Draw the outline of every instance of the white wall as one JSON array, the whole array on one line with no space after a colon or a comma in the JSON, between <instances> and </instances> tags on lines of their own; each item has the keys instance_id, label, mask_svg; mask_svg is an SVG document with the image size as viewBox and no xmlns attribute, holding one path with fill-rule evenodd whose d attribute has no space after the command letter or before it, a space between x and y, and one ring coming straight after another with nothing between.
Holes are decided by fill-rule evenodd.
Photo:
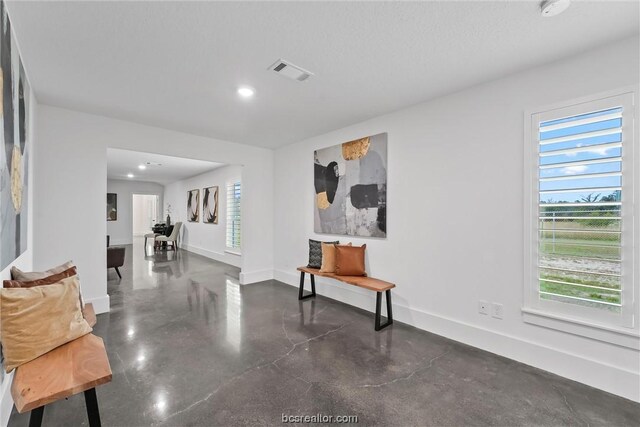
<instances>
[{"instance_id":1,"label":"white wall","mask_svg":"<svg viewBox=\"0 0 640 427\"><path fill-rule=\"evenodd\" d=\"M40 105L38 117L39 151L36 162L36 198L38 202L35 213L34 260L37 269L72 259L77 263L82 279L83 294L94 306L97 312L107 311L109 307L106 286L106 246L107 222L105 218L105 195L107 191L107 165L106 152L108 147L243 165L243 249L241 283L251 283L272 278L273 272L273 151L255 147L151 127L50 106Z\"/></svg>"},{"instance_id":2,"label":"white wall","mask_svg":"<svg viewBox=\"0 0 640 427\"><path fill-rule=\"evenodd\" d=\"M313 234L313 150L366 136L388 131L388 239L348 239L356 244L367 243L368 267L371 276L398 283L393 292L394 312L398 320L559 374L640 402L640 355L638 351L523 323L521 310L523 299L523 120L524 110L639 83L639 40L635 38L467 90L278 149L275 156L275 278L297 287L296 267L307 263L307 238L329 239L333 236ZM371 310L374 306L374 294L321 279L318 289L321 294ZM504 303L504 320L478 314L479 299Z\"/></svg>"},{"instance_id":3,"label":"white wall","mask_svg":"<svg viewBox=\"0 0 640 427\"><path fill-rule=\"evenodd\" d=\"M50 114L50 108L40 104L37 124L39 137L38 154L35 164L35 194L36 200L34 224L34 267L39 270L46 269L72 259L77 266L82 279L81 283L84 300L92 303L98 313L109 311L109 300L106 290L106 222L105 215L106 191L106 145L93 142L94 136L91 130L77 122L61 122Z\"/></svg>"},{"instance_id":4,"label":"white wall","mask_svg":"<svg viewBox=\"0 0 640 427\"><path fill-rule=\"evenodd\" d=\"M172 224L179 221L183 223L181 235L181 248L239 267L243 264L241 256L225 252L226 246L226 183L231 182L236 182L242 179L242 166L229 165L183 180L167 185L164 192L165 207L169 202L172 207ZM203 187L219 186L219 203L218 207L219 217L218 224L210 224L202 222L203 215L202 208ZM187 222L187 191L200 188L200 222Z\"/></svg>"},{"instance_id":5,"label":"white wall","mask_svg":"<svg viewBox=\"0 0 640 427\"><path fill-rule=\"evenodd\" d=\"M133 241L133 209L132 200L133 194L143 194L156 195L160 197L160 211L158 220L161 221L163 217L162 213L162 199L164 192L164 186L158 183L138 181L132 181L109 179L107 182L107 192L118 194L117 200L118 206L118 217L117 221L106 221L107 225L107 233L110 237L111 245L120 245L131 244ZM148 228L147 232L152 232Z\"/></svg>"}]
</instances>

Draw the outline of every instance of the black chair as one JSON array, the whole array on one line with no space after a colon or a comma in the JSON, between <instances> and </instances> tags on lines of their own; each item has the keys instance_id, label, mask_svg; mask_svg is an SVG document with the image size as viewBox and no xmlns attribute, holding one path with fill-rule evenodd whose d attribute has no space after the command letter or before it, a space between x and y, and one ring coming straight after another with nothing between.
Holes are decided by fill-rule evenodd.
<instances>
[{"instance_id":1,"label":"black chair","mask_svg":"<svg viewBox=\"0 0 640 427\"><path fill-rule=\"evenodd\" d=\"M107 268L114 268L120 279L122 278L121 274L118 268L123 266L125 257L125 247L107 247Z\"/></svg>"}]
</instances>

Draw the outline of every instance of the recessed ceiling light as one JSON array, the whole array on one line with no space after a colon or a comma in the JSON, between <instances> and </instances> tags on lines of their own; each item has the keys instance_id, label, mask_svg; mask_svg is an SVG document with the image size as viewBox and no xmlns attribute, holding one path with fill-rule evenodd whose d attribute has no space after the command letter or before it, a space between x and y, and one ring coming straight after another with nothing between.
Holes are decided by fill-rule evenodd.
<instances>
[{"instance_id":1,"label":"recessed ceiling light","mask_svg":"<svg viewBox=\"0 0 640 427\"><path fill-rule=\"evenodd\" d=\"M134 175L132 173L128 173L127 176L129 178L134 178Z\"/></svg>"},{"instance_id":2,"label":"recessed ceiling light","mask_svg":"<svg viewBox=\"0 0 640 427\"><path fill-rule=\"evenodd\" d=\"M245 98L249 98L253 96L255 92L253 88L246 86L242 86L238 88L237 92L241 97Z\"/></svg>"},{"instance_id":3,"label":"recessed ceiling light","mask_svg":"<svg viewBox=\"0 0 640 427\"><path fill-rule=\"evenodd\" d=\"M541 13L543 17L550 17L558 15L563 12L568 8L570 4L570 0L546 0L541 3L540 7L541 9Z\"/></svg>"},{"instance_id":4,"label":"recessed ceiling light","mask_svg":"<svg viewBox=\"0 0 640 427\"><path fill-rule=\"evenodd\" d=\"M142 164L141 164L137 167L141 170L145 170L146 169L146 165Z\"/></svg>"}]
</instances>

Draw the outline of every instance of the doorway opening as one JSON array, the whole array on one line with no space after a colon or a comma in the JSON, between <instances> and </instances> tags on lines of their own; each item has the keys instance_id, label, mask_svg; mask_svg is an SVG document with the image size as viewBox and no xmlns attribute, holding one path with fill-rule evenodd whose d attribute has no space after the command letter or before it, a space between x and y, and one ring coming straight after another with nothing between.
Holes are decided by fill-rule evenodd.
<instances>
[{"instance_id":1,"label":"doorway opening","mask_svg":"<svg viewBox=\"0 0 640 427\"><path fill-rule=\"evenodd\" d=\"M117 217L108 218L107 231L112 245L132 245L131 249L142 246L147 256L158 255L176 247L240 268L242 264L242 210L244 189L242 185L243 165L230 164L112 148L107 148L107 192L117 204ZM157 235L162 244L156 246ZM139 261L135 255L131 261ZM153 262L150 258L144 262Z\"/></svg>"},{"instance_id":2,"label":"doorway opening","mask_svg":"<svg viewBox=\"0 0 640 427\"><path fill-rule=\"evenodd\" d=\"M150 232L150 231L160 218L160 200L158 195L140 194L133 194L132 197L132 215L133 219L132 224L132 231L133 237L140 237Z\"/></svg>"}]
</instances>

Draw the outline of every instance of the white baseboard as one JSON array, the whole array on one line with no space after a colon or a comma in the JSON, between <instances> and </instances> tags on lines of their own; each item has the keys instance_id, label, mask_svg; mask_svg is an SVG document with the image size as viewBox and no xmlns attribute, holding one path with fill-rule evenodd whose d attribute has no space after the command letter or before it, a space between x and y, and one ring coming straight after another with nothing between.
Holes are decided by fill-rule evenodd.
<instances>
[{"instance_id":1,"label":"white baseboard","mask_svg":"<svg viewBox=\"0 0 640 427\"><path fill-rule=\"evenodd\" d=\"M270 280L274 278L274 270L259 270L261 271L249 272L241 272L239 276L240 284L244 285L263 281Z\"/></svg>"},{"instance_id":2,"label":"white baseboard","mask_svg":"<svg viewBox=\"0 0 640 427\"><path fill-rule=\"evenodd\" d=\"M106 313L110 311L110 300L109 295L103 295L105 296L94 298L84 298L84 303L92 303L94 310L96 314Z\"/></svg>"},{"instance_id":3,"label":"white baseboard","mask_svg":"<svg viewBox=\"0 0 640 427\"><path fill-rule=\"evenodd\" d=\"M514 336L490 330L471 324L421 310L400 305L393 303L394 319L410 325L517 361L623 397L640 403L640 374L584 357L555 349ZM353 287L346 287L328 279L316 277L316 293L347 303L368 311L374 312L374 293ZM275 280L297 287L299 286L299 274L275 269L274 274ZM307 291L310 286L307 280Z\"/></svg>"},{"instance_id":4,"label":"white baseboard","mask_svg":"<svg viewBox=\"0 0 640 427\"><path fill-rule=\"evenodd\" d=\"M109 245L111 246L128 245L133 244L133 240L131 239L110 239Z\"/></svg>"},{"instance_id":5,"label":"white baseboard","mask_svg":"<svg viewBox=\"0 0 640 427\"><path fill-rule=\"evenodd\" d=\"M236 267L241 268L241 258L236 255L227 254L213 251L185 244L181 244L180 248L206 257L217 261L232 265Z\"/></svg>"},{"instance_id":6,"label":"white baseboard","mask_svg":"<svg viewBox=\"0 0 640 427\"><path fill-rule=\"evenodd\" d=\"M8 423L11 413L13 405L13 401L10 390L13 378L14 371L9 374L5 374L4 378L0 384L0 427L6 427Z\"/></svg>"}]
</instances>

